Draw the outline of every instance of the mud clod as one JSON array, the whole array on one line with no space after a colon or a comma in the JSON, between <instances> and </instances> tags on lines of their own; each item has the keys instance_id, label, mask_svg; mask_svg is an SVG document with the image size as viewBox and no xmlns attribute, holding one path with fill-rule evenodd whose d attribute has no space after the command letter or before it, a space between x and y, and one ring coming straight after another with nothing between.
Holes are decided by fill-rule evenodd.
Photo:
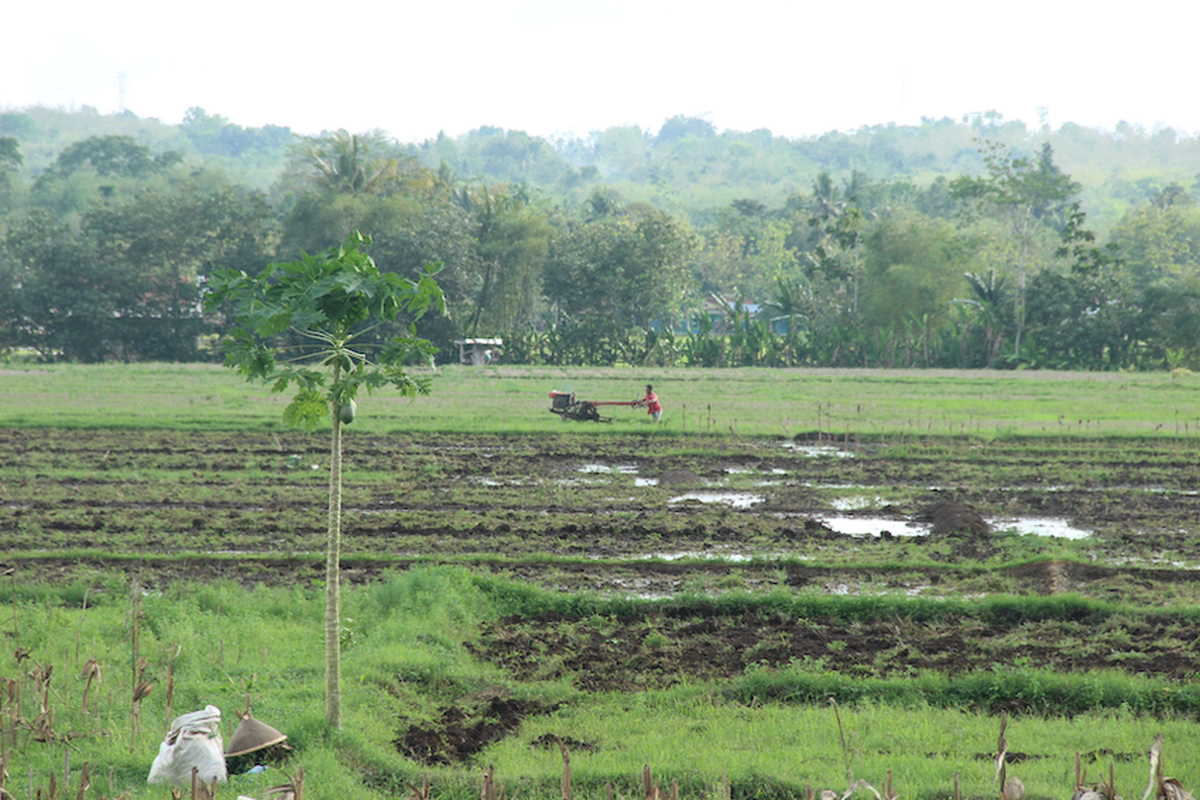
<instances>
[{"instance_id":1,"label":"mud clod","mask_svg":"<svg viewBox=\"0 0 1200 800\"><path fill-rule=\"evenodd\" d=\"M986 536L990 530L989 525L973 507L959 501L946 501L929 506L918 513L915 517L918 521L932 522L931 536L943 536L958 533L964 533L980 537Z\"/></svg>"}]
</instances>

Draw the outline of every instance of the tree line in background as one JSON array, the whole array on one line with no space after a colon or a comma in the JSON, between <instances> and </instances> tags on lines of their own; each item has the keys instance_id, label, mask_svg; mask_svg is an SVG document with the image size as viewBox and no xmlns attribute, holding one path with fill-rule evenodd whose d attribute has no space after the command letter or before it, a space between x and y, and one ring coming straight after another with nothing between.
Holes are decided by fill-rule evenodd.
<instances>
[{"instance_id":1,"label":"tree line in background","mask_svg":"<svg viewBox=\"0 0 1200 800\"><path fill-rule=\"evenodd\" d=\"M719 134L703 119L674 117L655 136L630 128L609 129L584 140L551 142L496 128L404 146L376 133L296 136L286 128L245 129L194 108L178 127L136 118L33 109L0 114L0 348L50 361L211 359L226 320L201 310L205 280L228 267L256 274L269 263L323 250L359 230L372 239L369 251L381 270L413 278L435 263L450 313L415 323L451 359L456 337L504 337L504 361L556 365L612 364L1107 369L1200 368L1200 142L1168 132L1120 131L1107 134L1071 126L1033 131L992 114L789 141L763 131ZM381 339L414 322L403 318L370 334ZM1096 163L1079 155L1088 140ZM1063 168L1062 148L1077 172Z\"/></svg>"}]
</instances>

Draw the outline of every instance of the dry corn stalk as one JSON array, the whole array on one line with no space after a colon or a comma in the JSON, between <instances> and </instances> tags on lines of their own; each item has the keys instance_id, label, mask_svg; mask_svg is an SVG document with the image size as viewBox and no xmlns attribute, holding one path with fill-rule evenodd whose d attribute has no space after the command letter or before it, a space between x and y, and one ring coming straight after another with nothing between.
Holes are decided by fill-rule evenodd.
<instances>
[{"instance_id":1,"label":"dry corn stalk","mask_svg":"<svg viewBox=\"0 0 1200 800\"><path fill-rule=\"evenodd\" d=\"M642 780L643 798L646 800L659 800L661 794L658 787L653 781L651 769L647 763L643 766Z\"/></svg>"},{"instance_id":2,"label":"dry corn stalk","mask_svg":"<svg viewBox=\"0 0 1200 800\"><path fill-rule=\"evenodd\" d=\"M1086 796L1089 792L1086 783L1086 770L1082 768L1082 763L1080 753L1076 750L1075 757L1075 788L1072 796L1072 800L1080 800Z\"/></svg>"},{"instance_id":3,"label":"dry corn stalk","mask_svg":"<svg viewBox=\"0 0 1200 800\"><path fill-rule=\"evenodd\" d=\"M996 765L1001 800L1024 800L1025 790L1022 782L1017 778L1006 779L1006 762L1008 745L1005 736L1005 732L1007 724L1007 712L1002 712L997 748Z\"/></svg>"},{"instance_id":4,"label":"dry corn stalk","mask_svg":"<svg viewBox=\"0 0 1200 800\"><path fill-rule=\"evenodd\" d=\"M304 768L300 765L292 775L285 774L289 779L287 783L272 787L264 793L264 800L270 800L270 798L278 798L278 800L303 800L303 786L305 778ZM428 777L425 784L428 786Z\"/></svg>"},{"instance_id":5,"label":"dry corn stalk","mask_svg":"<svg viewBox=\"0 0 1200 800\"><path fill-rule=\"evenodd\" d=\"M1096 789L1097 793L1101 796L1101 800L1121 800L1115 788L1114 767L1110 760L1108 779L1097 785Z\"/></svg>"},{"instance_id":6,"label":"dry corn stalk","mask_svg":"<svg viewBox=\"0 0 1200 800\"><path fill-rule=\"evenodd\" d=\"M50 689L53 672L53 664L43 666L34 661L34 667L29 673L35 684L35 689L39 697L39 714L32 723L31 735L38 741L51 741L56 738L53 729L53 711L49 704Z\"/></svg>"},{"instance_id":7,"label":"dry corn stalk","mask_svg":"<svg viewBox=\"0 0 1200 800\"><path fill-rule=\"evenodd\" d=\"M562 800L570 800L571 796L571 776L570 758L569 753L564 743L559 738L558 742L563 760L563 772L561 784L561 796Z\"/></svg>"},{"instance_id":8,"label":"dry corn stalk","mask_svg":"<svg viewBox=\"0 0 1200 800\"><path fill-rule=\"evenodd\" d=\"M94 683L102 683L103 677L102 667L94 657L88 659L83 668L81 676L86 682L83 694L83 699L82 710L85 715L89 712L90 692Z\"/></svg>"},{"instance_id":9,"label":"dry corn stalk","mask_svg":"<svg viewBox=\"0 0 1200 800\"><path fill-rule=\"evenodd\" d=\"M893 786L893 774L892 770L888 770L887 773L886 781L882 795L881 800L898 800L898 794L895 793Z\"/></svg>"},{"instance_id":10,"label":"dry corn stalk","mask_svg":"<svg viewBox=\"0 0 1200 800\"><path fill-rule=\"evenodd\" d=\"M838 728L843 757L846 773L847 786L854 782L853 774L850 765L850 755L845 736L844 729L840 715L840 710L835 698L831 696L828 701L833 707Z\"/></svg>"},{"instance_id":11,"label":"dry corn stalk","mask_svg":"<svg viewBox=\"0 0 1200 800\"><path fill-rule=\"evenodd\" d=\"M197 767L193 765L191 776L191 800L215 800L217 780L215 776L212 782L211 789L204 781L199 778L199 771Z\"/></svg>"},{"instance_id":12,"label":"dry corn stalk","mask_svg":"<svg viewBox=\"0 0 1200 800\"><path fill-rule=\"evenodd\" d=\"M55 734L53 730L53 710L44 707L33 721L31 727L31 735L35 740L43 742L53 741L55 738Z\"/></svg>"},{"instance_id":13,"label":"dry corn stalk","mask_svg":"<svg viewBox=\"0 0 1200 800\"><path fill-rule=\"evenodd\" d=\"M7 721L7 733L8 739L5 739L4 724L0 724L0 751L6 754L17 746L17 728L20 718L19 714L20 698L20 683L14 679L8 679L5 684L7 701L0 710L0 719Z\"/></svg>"},{"instance_id":14,"label":"dry corn stalk","mask_svg":"<svg viewBox=\"0 0 1200 800\"><path fill-rule=\"evenodd\" d=\"M1080 755L1077 751L1075 767L1075 790L1071 800L1120 800L1115 789L1113 766L1110 762L1109 774L1107 781L1103 780L1093 787L1088 787L1086 770L1082 766Z\"/></svg>"},{"instance_id":15,"label":"dry corn stalk","mask_svg":"<svg viewBox=\"0 0 1200 800\"><path fill-rule=\"evenodd\" d=\"M173 718L172 712L173 698L175 686L172 663L182 651L182 646L176 643L172 645L166 659L166 672L167 676L165 692L165 709L166 727L170 729L170 723Z\"/></svg>"},{"instance_id":16,"label":"dry corn stalk","mask_svg":"<svg viewBox=\"0 0 1200 800\"><path fill-rule=\"evenodd\" d=\"M431 800L431 785L429 776L425 775L422 785L419 789L410 782L406 782L406 786L412 791L412 800Z\"/></svg>"},{"instance_id":17,"label":"dry corn stalk","mask_svg":"<svg viewBox=\"0 0 1200 800\"><path fill-rule=\"evenodd\" d=\"M77 800L84 800L86 792L91 784L90 767L90 763L85 762L82 768L77 796Z\"/></svg>"},{"instance_id":18,"label":"dry corn stalk","mask_svg":"<svg viewBox=\"0 0 1200 800\"><path fill-rule=\"evenodd\" d=\"M1183 787L1180 781L1172 777L1163 777L1162 754L1163 737L1161 733L1156 735L1155 740L1150 752L1150 781L1142 800L1166 800L1193 800L1192 796Z\"/></svg>"},{"instance_id":19,"label":"dry corn stalk","mask_svg":"<svg viewBox=\"0 0 1200 800\"><path fill-rule=\"evenodd\" d=\"M0 752L0 800L10 800L14 796L4 788L4 783L9 777L7 768L10 756L9 750L3 748ZM0 737L2 737L2 728L0 728Z\"/></svg>"},{"instance_id":20,"label":"dry corn stalk","mask_svg":"<svg viewBox=\"0 0 1200 800\"><path fill-rule=\"evenodd\" d=\"M868 790L875 796L876 800L882 800L880 793L869 783L865 779L860 779L850 784L845 792L839 800L847 800L852 796L853 792L859 788L864 788Z\"/></svg>"},{"instance_id":21,"label":"dry corn stalk","mask_svg":"<svg viewBox=\"0 0 1200 800\"><path fill-rule=\"evenodd\" d=\"M506 800L503 784L495 779L493 765L489 765L483 774L481 793L481 800Z\"/></svg>"}]
</instances>

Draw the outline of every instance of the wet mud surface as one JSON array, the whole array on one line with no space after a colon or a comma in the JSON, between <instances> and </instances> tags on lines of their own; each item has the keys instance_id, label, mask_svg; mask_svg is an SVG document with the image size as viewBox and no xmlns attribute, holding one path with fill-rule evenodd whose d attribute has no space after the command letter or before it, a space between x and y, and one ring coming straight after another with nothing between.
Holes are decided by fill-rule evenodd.
<instances>
[{"instance_id":1,"label":"wet mud surface","mask_svg":"<svg viewBox=\"0 0 1200 800\"><path fill-rule=\"evenodd\" d=\"M1190 593L1200 561L1200 454L1168 443L1079 449L1047 443L963 444L954 441L901 448L806 437L776 441L576 437L347 437L342 547L348 581L367 581L420 560L488 561L486 568L563 591L593 590L655 596L691 591L778 586L843 591L1077 592L1108 597L1145 587L1149 593ZM0 553L22 553L22 570L46 578L113 567L168 579L201 573L246 583L303 581L318 573L326 542L327 444L323 436L2 430L0 448L10 458L0 474ZM1033 517L1069 527L1085 540L1013 535L1011 526ZM1051 577L1007 569L1010 564L1059 553L1070 563Z\"/></svg>"}]
</instances>

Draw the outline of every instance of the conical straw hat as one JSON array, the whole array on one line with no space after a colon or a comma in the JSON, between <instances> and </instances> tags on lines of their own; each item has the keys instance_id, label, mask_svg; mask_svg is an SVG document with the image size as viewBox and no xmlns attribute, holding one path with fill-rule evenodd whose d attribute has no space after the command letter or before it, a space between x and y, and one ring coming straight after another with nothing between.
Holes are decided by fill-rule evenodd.
<instances>
[{"instance_id":1,"label":"conical straw hat","mask_svg":"<svg viewBox=\"0 0 1200 800\"><path fill-rule=\"evenodd\" d=\"M225 752L226 757L237 756L256 751L284 741L287 736L271 726L248 715L243 717L229 741Z\"/></svg>"}]
</instances>

